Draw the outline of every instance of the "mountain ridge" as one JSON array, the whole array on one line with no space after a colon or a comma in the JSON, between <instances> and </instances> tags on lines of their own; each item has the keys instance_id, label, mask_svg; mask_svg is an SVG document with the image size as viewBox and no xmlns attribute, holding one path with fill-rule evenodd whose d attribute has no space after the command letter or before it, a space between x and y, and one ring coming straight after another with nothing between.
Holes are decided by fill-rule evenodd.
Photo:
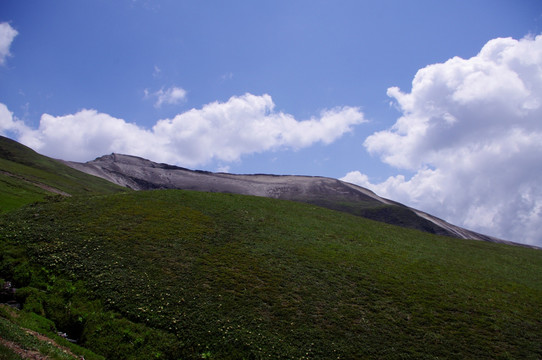
<instances>
[{"instance_id":1,"label":"mountain ridge","mask_svg":"<svg viewBox=\"0 0 542 360\"><path fill-rule=\"evenodd\" d=\"M60 160L65 164L77 170L103 178L116 184L135 190L166 189L178 189L260 196L309 203L387 223L420 230L431 233L465 239L469 239L532 247L532 246L513 242L478 233L449 223L444 220L427 213L379 196L370 190L363 187L336 179L320 176L253 174L235 174L194 170L163 163L158 163L136 156L114 153L84 163Z\"/></svg>"},{"instance_id":2,"label":"mountain ridge","mask_svg":"<svg viewBox=\"0 0 542 360\"><path fill-rule=\"evenodd\" d=\"M250 195L304 202L407 228L411 228L439 235L524 246L539 249L535 246L508 241L478 233L449 223L444 220L422 211L379 196L368 189L336 179L320 176L257 174L235 174L197 170L192 170L174 165L159 163L140 157L114 153L83 163L50 158L37 153L33 150L8 138L0 137L0 144L0 178L5 185L4 202L0 211L4 211L26 203L42 199L49 194L67 196L79 194L114 190L109 186L120 186L125 189L141 190L158 189L180 189ZM19 185L20 191L12 192Z\"/></svg>"}]
</instances>

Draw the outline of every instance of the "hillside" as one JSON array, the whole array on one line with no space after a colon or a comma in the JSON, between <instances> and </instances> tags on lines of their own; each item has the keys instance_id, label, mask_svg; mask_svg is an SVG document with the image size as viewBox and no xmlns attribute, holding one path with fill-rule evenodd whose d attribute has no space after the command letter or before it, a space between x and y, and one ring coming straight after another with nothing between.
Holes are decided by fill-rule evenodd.
<instances>
[{"instance_id":1,"label":"hillside","mask_svg":"<svg viewBox=\"0 0 542 360\"><path fill-rule=\"evenodd\" d=\"M173 190L159 190L84 197L69 197L56 202L40 203L0 216L0 277L14 281L24 309L53 320L57 329L78 340L79 344L109 359L137 358L194 359L299 359L420 358L533 359L542 358L542 251L486 242L456 239L398 227L307 204L252 196Z\"/></svg>"},{"instance_id":2,"label":"hillside","mask_svg":"<svg viewBox=\"0 0 542 360\"><path fill-rule=\"evenodd\" d=\"M367 189L335 179L321 177L262 175L240 175L190 170L172 165L155 163L138 157L118 154L107 155L86 163L78 163L48 158L17 142L0 136L0 212L8 211L33 202L57 195L66 196L115 193L129 189L138 190L161 189L183 189L213 192L233 193L260 196L304 202L403 227L421 230L429 233L462 238L520 245L475 232L453 225L431 215L390 200L380 197Z\"/></svg>"},{"instance_id":3,"label":"hillside","mask_svg":"<svg viewBox=\"0 0 542 360\"><path fill-rule=\"evenodd\" d=\"M62 195L62 196L83 195L112 193L127 190L121 187L103 179L77 171L56 160L41 155L29 148L10 139L0 136L0 213L18 208L23 205L42 200L49 196Z\"/></svg>"},{"instance_id":4,"label":"hillside","mask_svg":"<svg viewBox=\"0 0 542 360\"><path fill-rule=\"evenodd\" d=\"M191 170L166 164L160 164L138 157L119 154L110 154L85 163L65 162L65 164L83 172L101 177L119 185L136 190L165 189L181 189L251 195L304 202L403 227L421 230L430 233L462 238L496 242L508 242L468 230L448 223L431 215L379 196L365 188L331 178L311 176L285 176L258 174L250 175L242 175Z\"/></svg>"}]
</instances>

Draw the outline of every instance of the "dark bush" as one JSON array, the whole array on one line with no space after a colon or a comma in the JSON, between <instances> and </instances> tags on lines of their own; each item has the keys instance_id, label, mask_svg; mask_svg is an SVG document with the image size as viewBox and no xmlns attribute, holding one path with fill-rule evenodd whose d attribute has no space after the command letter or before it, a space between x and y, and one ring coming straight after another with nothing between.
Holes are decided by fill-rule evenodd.
<instances>
[{"instance_id":1,"label":"dark bush","mask_svg":"<svg viewBox=\"0 0 542 360\"><path fill-rule=\"evenodd\" d=\"M15 293L15 297L18 302L22 305L23 310L35 313L39 315L44 316L45 312L43 305L46 298L46 294L42 291L33 287L24 287L18 289Z\"/></svg>"}]
</instances>

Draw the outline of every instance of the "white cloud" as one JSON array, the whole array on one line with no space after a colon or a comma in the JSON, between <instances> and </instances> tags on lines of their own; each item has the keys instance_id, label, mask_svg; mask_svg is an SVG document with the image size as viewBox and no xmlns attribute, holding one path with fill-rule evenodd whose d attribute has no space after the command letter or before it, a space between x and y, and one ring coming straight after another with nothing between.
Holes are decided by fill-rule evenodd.
<instances>
[{"instance_id":1,"label":"white cloud","mask_svg":"<svg viewBox=\"0 0 542 360\"><path fill-rule=\"evenodd\" d=\"M152 97L157 99L154 105L156 108L160 108L163 104L167 104L172 105L177 104L185 100L187 94L186 90L182 89L182 88L174 86L166 89L161 89L153 93L149 93L149 91L145 88L145 97Z\"/></svg>"},{"instance_id":2,"label":"white cloud","mask_svg":"<svg viewBox=\"0 0 542 360\"><path fill-rule=\"evenodd\" d=\"M370 182L368 175L364 174L359 171L350 171L340 180L368 188L373 186L375 185Z\"/></svg>"},{"instance_id":3,"label":"white cloud","mask_svg":"<svg viewBox=\"0 0 542 360\"><path fill-rule=\"evenodd\" d=\"M158 78L161 77L162 70L157 66L155 64L154 68L153 75L154 78Z\"/></svg>"},{"instance_id":4,"label":"white cloud","mask_svg":"<svg viewBox=\"0 0 542 360\"><path fill-rule=\"evenodd\" d=\"M24 122L14 117L12 113L8 109L6 105L0 103L0 135L6 135L15 134L20 135L33 132L32 130L24 124Z\"/></svg>"},{"instance_id":5,"label":"white cloud","mask_svg":"<svg viewBox=\"0 0 542 360\"><path fill-rule=\"evenodd\" d=\"M202 165L212 160L227 162L239 160L242 155L283 148L303 148L318 142L329 144L351 130L352 126L364 122L363 115L358 108L345 107L322 111L319 117L299 122L291 115L275 111L273 101L269 95L258 96L249 94L237 97L232 97L225 103L216 102L180 114L171 119L160 120L149 130L94 110L83 110L73 114L62 116L42 115L38 130L33 130L27 127L21 122L14 122L11 114L4 105L0 106L0 133L12 132L17 134L16 138L25 144L46 155L67 160L86 161L111 152L116 152L141 156L152 160L186 166Z\"/></svg>"},{"instance_id":6,"label":"white cloud","mask_svg":"<svg viewBox=\"0 0 542 360\"><path fill-rule=\"evenodd\" d=\"M489 41L476 56L469 59L453 58L444 63L431 65L419 70L414 79L410 94L391 87L387 94L395 100L402 114L391 129L375 133L367 138L364 145L371 154L379 155L384 162L395 167L414 171L415 175L408 179L401 175L394 176L379 184L371 184L366 176L358 172L351 172L343 179L369 187L381 195L410 205L444 218L454 223L488 234L519 242L542 245L542 132L542 36L520 39L500 38Z\"/></svg>"},{"instance_id":7,"label":"white cloud","mask_svg":"<svg viewBox=\"0 0 542 360\"><path fill-rule=\"evenodd\" d=\"M221 80L224 81L233 79L233 75L234 76L232 72L227 72L229 73L226 73L222 75L221 76Z\"/></svg>"},{"instance_id":8,"label":"white cloud","mask_svg":"<svg viewBox=\"0 0 542 360\"><path fill-rule=\"evenodd\" d=\"M6 22L0 24L0 65L3 65L5 63L5 59L10 55L10 48L11 44L18 32L14 29Z\"/></svg>"},{"instance_id":9,"label":"white cloud","mask_svg":"<svg viewBox=\"0 0 542 360\"><path fill-rule=\"evenodd\" d=\"M227 166L219 166L217 169L218 172L227 173L231 172L230 171L230 166L226 165Z\"/></svg>"}]
</instances>

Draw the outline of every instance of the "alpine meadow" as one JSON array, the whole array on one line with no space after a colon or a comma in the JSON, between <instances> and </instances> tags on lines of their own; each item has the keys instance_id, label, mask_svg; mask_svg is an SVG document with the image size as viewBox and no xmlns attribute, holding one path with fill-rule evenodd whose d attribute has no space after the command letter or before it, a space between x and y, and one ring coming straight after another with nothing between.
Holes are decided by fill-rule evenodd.
<instances>
[{"instance_id":1,"label":"alpine meadow","mask_svg":"<svg viewBox=\"0 0 542 360\"><path fill-rule=\"evenodd\" d=\"M2 137L0 244L0 278L11 286L3 289L2 298L20 307L0 306L0 358L23 359L31 351L56 359L216 359L403 359L408 358L537 359L542 357L542 252L535 248L443 236L401 227L306 203L244 195L170 189L164 190L133 191L76 170Z\"/></svg>"}]
</instances>

